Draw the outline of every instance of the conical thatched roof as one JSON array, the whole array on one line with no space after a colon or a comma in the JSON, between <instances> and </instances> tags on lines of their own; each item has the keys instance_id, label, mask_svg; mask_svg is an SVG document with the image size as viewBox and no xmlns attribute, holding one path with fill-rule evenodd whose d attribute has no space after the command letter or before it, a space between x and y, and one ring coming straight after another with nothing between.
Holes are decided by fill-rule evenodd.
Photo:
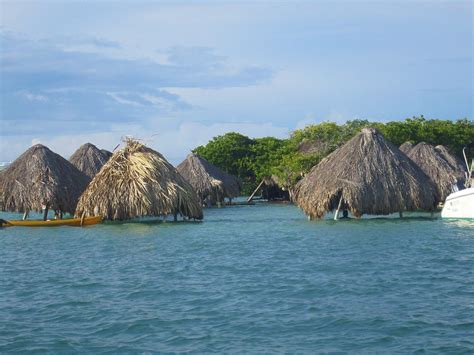
<instances>
[{"instance_id":1,"label":"conical thatched roof","mask_svg":"<svg viewBox=\"0 0 474 355\"><path fill-rule=\"evenodd\" d=\"M113 153L105 149L101 149L100 151L107 157L107 161L113 154Z\"/></svg>"},{"instance_id":2,"label":"conical thatched roof","mask_svg":"<svg viewBox=\"0 0 474 355\"><path fill-rule=\"evenodd\" d=\"M30 148L5 169L0 175L0 203L2 210L19 212L32 211L42 211L42 205L46 205L49 209L73 213L79 197L86 187L90 180L86 175L81 172L65 159L41 144L38 144Z\"/></svg>"},{"instance_id":3,"label":"conical thatched roof","mask_svg":"<svg viewBox=\"0 0 474 355\"><path fill-rule=\"evenodd\" d=\"M337 209L342 195L341 208L349 210L352 214L358 217L364 214L384 215L400 211L423 209L430 210L435 208L437 201L436 190L434 185L424 173L404 154L395 146L386 140L376 129L364 128L361 132L324 159L316 166L297 184L296 189L295 201L305 212L311 218L321 218L329 211Z\"/></svg>"},{"instance_id":4,"label":"conical thatched roof","mask_svg":"<svg viewBox=\"0 0 474 355\"><path fill-rule=\"evenodd\" d=\"M448 150L445 146L441 145L436 145L435 149L438 153L455 171L459 173L459 178L464 179L465 177L466 169L466 165L457 157Z\"/></svg>"},{"instance_id":5,"label":"conical thatched roof","mask_svg":"<svg viewBox=\"0 0 474 355\"><path fill-rule=\"evenodd\" d=\"M241 184L238 178L223 171L209 162L205 159L195 154L190 154L182 163L177 166L177 171L190 183L201 199L202 201L209 196L222 199L225 197L233 198L240 195Z\"/></svg>"},{"instance_id":6,"label":"conical thatched roof","mask_svg":"<svg viewBox=\"0 0 474 355\"><path fill-rule=\"evenodd\" d=\"M399 146L399 148L403 153L408 154L408 153L414 146L414 144L408 141Z\"/></svg>"},{"instance_id":7,"label":"conical thatched roof","mask_svg":"<svg viewBox=\"0 0 474 355\"><path fill-rule=\"evenodd\" d=\"M100 170L102 167L108 160L112 154L104 150L100 150L94 145L90 143L86 143L81 146L70 158L69 160L73 165L92 179Z\"/></svg>"},{"instance_id":8,"label":"conical thatched roof","mask_svg":"<svg viewBox=\"0 0 474 355\"><path fill-rule=\"evenodd\" d=\"M440 201L444 201L448 195L452 192L452 185L458 183L463 179L462 171L458 171L449 164L438 152L433 146L424 142L420 142L414 147L410 151L407 155L412 161L416 163L435 184L438 190L438 193L440 197Z\"/></svg>"},{"instance_id":9,"label":"conical thatched roof","mask_svg":"<svg viewBox=\"0 0 474 355\"><path fill-rule=\"evenodd\" d=\"M81 197L76 210L76 216L87 216L98 215L110 220L121 220L144 216L161 216L173 214L180 214L189 218L202 219L202 210L196 194L191 186L161 154L132 139L128 139L125 146L122 150L116 151L95 177Z\"/></svg>"}]
</instances>

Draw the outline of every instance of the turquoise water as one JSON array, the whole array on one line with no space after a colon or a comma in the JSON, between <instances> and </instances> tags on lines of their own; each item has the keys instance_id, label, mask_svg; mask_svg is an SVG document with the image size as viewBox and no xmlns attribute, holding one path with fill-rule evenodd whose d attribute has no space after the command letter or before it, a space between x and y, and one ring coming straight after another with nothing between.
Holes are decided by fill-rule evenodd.
<instances>
[{"instance_id":1,"label":"turquoise water","mask_svg":"<svg viewBox=\"0 0 474 355\"><path fill-rule=\"evenodd\" d=\"M276 352L355 351L410 352L420 350L457 353L474 351L474 223L423 219L397 219L334 221L307 221L295 206L262 204L206 210L204 223L132 224L106 224L85 228L64 227L52 229L4 228L0 232L0 352L24 351L77 352Z\"/></svg>"}]
</instances>

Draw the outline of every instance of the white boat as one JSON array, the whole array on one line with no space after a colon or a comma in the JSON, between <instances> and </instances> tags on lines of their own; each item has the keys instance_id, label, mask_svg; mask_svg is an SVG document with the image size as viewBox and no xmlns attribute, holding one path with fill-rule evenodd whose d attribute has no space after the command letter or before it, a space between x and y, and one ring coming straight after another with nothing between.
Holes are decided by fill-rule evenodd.
<instances>
[{"instance_id":1,"label":"white boat","mask_svg":"<svg viewBox=\"0 0 474 355\"><path fill-rule=\"evenodd\" d=\"M453 193L448 196L444 204L441 214L441 218L461 218L474 219L474 188L470 187Z\"/></svg>"},{"instance_id":2,"label":"white boat","mask_svg":"<svg viewBox=\"0 0 474 355\"><path fill-rule=\"evenodd\" d=\"M472 169L474 165L474 158L470 169L465 152L465 150L463 150L465 160L467 169L466 180L465 184L466 188L452 193L447 197L442 210L441 215L442 218L465 219L474 219L474 188L472 185Z\"/></svg>"}]
</instances>

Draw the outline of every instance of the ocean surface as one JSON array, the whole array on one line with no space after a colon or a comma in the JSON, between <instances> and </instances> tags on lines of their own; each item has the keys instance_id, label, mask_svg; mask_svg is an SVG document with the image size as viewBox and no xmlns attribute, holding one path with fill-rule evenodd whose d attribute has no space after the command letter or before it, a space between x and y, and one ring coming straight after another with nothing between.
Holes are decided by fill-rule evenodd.
<instances>
[{"instance_id":1,"label":"ocean surface","mask_svg":"<svg viewBox=\"0 0 474 355\"><path fill-rule=\"evenodd\" d=\"M84 228L65 227L45 229L0 228L0 352L111 352L237 352L241 353L274 352L413 352L474 353L474 221L451 221L423 218L334 221L307 221L300 209L289 205L259 204L206 210L204 223L105 224Z\"/></svg>"}]
</instances>

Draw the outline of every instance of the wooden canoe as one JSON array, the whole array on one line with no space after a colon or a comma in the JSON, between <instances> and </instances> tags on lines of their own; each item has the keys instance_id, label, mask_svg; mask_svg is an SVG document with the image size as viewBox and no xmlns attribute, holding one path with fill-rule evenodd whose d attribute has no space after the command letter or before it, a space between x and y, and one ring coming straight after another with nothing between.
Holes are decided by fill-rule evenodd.
<instances>
[{"instance_id":1,"label":"wooden canoe","mask_svg":"<svg viewBox=\"0 0 474 355\"><path fill-rule=\"evenodd\" d=\"M98 216L92 217L85 217L81 223L81 218L64 219L50 220L46 221L38 220L10 220L6 221L7 223L3 226L13 226L36 227L46 227L69 226L85 226L98 224L102 221L102 217Z\"/></svg>"}]
</instances>

